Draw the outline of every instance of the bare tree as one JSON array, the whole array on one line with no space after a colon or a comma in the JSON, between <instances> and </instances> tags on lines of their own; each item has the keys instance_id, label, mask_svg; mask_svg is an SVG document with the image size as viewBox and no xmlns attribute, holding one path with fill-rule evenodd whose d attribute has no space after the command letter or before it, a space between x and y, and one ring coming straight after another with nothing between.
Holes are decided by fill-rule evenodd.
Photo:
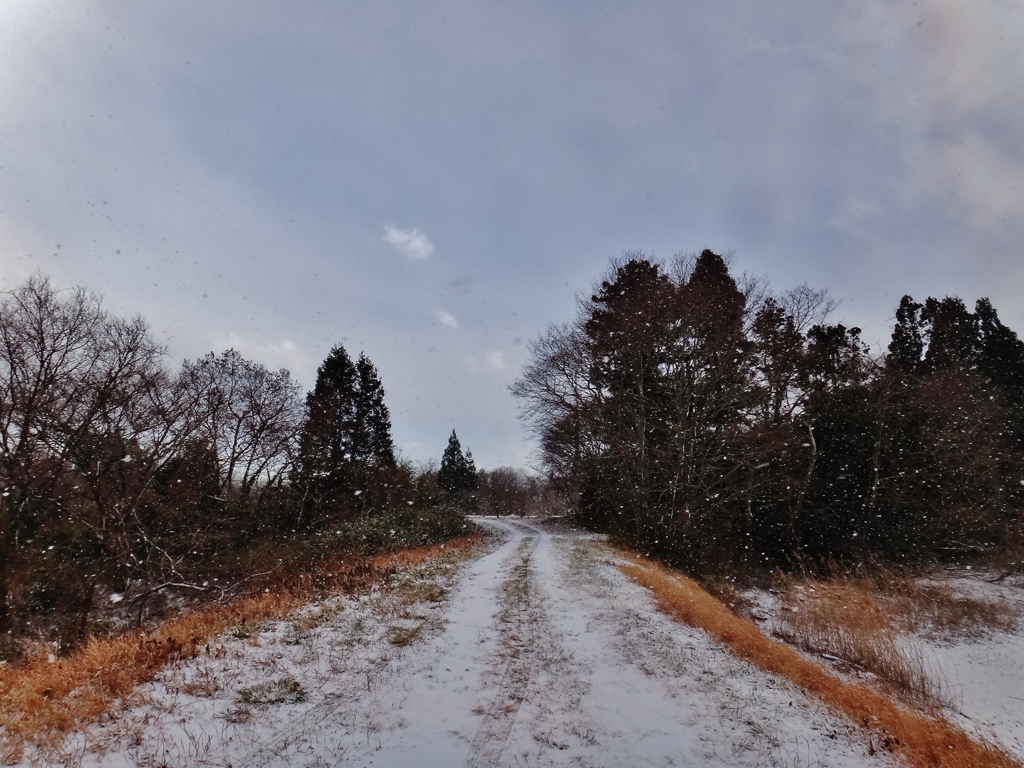
<instances>
[{"instance_id":1,"label":"bare tree","mask_svg":"<svg viewBox=\"0 0 1024 768\"><path fill-rule=\"evenodd\" d=\"M604 397L604 391L590 376L594 362L591 346L580 323L552 325L542 337L530 343L531 361L524 369L521 378L511 385L510 392L521 401L523 418L542 443L542 463L552 476L562 478L576 478L582 470L583 464L597 452L592 422Z\"/></svg>"},{"instance_id":2,"label":"bare tree","mask_svg":"<svg viewBox=\"0 0 1024 768\"><path fill-rule=\"evenodd\" d=\"M103 375L104 362L100 331L105 318L98 299L81 289L62 295L42 276L33 276L25 285L4 295L0 307L0 481L4 486L0 502L0 630L10 628L10 579L17 560L16 543L27 526L53 506L67 460L92 418L94 405L88 392Z\"/></svg>"},{"instance_id":3,"label":"bare tree","mask_svg":"<svg viewBox=\"0 0 1024 768\"><path fill-rule=\"evenodd\" d=\"M200 410L200 435L214 450L218 459L221 484L220 494L223 499L247 498L258 485L267 486L276 481L286 469L291 458L303 413L299 387L286 369L273 372L257 363L245 359L232 348L219 355L211 353L194 363L185 361L181 376L183 385L192 395Z\"/></svg>"},{"instance_id":4,"label":"bare tree","mask_svg":"<svg viewBox=\"0 0 1024 768\"><path fill-rule=\"evenodd\" d=\"M62 293L54 289L46 278L35 276L19 288L6 294L0 304L0 481L5 487L0 502L0 625L10 624L10 577L13 564L19 560L16 544L22 531L39 530L51 518L88 531L104 557L130 571L139 530L134 519L155 471L187 432L162 363L163 349L153 341L143 320L113 318L104 311L99 298L80 289ZM97 569L92 569L82 591L86 614Z\"/></svg>"},{"instance_id":5,"label":"bare tree","mask_svg":"<svg viewBox=\"0 0 1024 768\"><path fill-rule=\"evenodd\" d=\"M839 302L828 295L827 289L815 289L804 283L787 290L778 298L778 302L792 319L795 329L801 333L805 333L811 326L823 324L831 314L838 306Z\"/></svg>"}]
</instances>

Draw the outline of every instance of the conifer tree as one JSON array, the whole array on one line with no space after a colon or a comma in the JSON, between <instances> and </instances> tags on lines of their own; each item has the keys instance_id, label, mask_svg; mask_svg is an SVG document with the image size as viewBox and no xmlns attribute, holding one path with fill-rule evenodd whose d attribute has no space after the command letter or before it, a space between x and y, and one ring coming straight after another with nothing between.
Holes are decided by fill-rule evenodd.
<instances>
[{"instance_id":1,"label":"conifer tree","mask_svg":"<svg viewBox=\"0 0 1024 768\"><path fill-rule=\"evenodd\" d=\"M953 296L940 300L930 297L926 300L921 315L922 320L928 323L928 347L925 353L924 364L928 372L953 369L964 371L970 370L977 361L978 351L978 331L975 315L969 312L960 298Z\"/></svg>"},{"instance_id":2,"label":"conifer tree","mask_svg":"<svg viewBox=\"0 0 1024 768\"><path fill-rule=\"evenodd\" d=\"M897 370L903 373L916 373L920 368L924 351L924 331L921 316L923 306L913 300L911 296L904 295L896 312L896 322L888 349L889 353L887 362Z\"/></svg>"},{"instance_id":3,"label":"conifer tree","mask_svg":"<svg viewBox=\"0 0 1024 768\"><path fill-rule=\"evenodd\" d=\"M342 345L333 348L318 370L315 388L307 395L306 418L300 439L299 452L292 481L301 496L300 525L310 510L329 511L329 507L338 503L355 504L355 499L364 489L371 467L394 467L395 461L388 409L383 400L384 391L374 366L363 353L355 364Z\"/></svg>"},{"instance_id":4,"label":"conifer tree","mask_svg":"<svg viewBox=\"0 0 1024 768\"><path fill-rule=\"evenodd\" d=\"M468 490L476 490L479 485L479 481L478 472L471 451L467 451L465 455L465 462L466 466L464 476L464 487Z\"/></svg>"},{"instance_id":5,"label":"conifer tree","mask_svg":"<svg viewBox=\"0 0 1024 768\"><path fill-rule=\"evenodd\" d=\"M390 415L383 399L384 391L376 370L365 354L361 354L356 364L358 387L355 405L355 420L353 432L353 457L355 461L380 466L390 467L395 465L394 447L391 435Z\"/></svg>"},{"instance_id":6,"label":"conifer tree","mask_svg":"<svg viewBox=\"0 0 1024 768\"><path fill-rule=\"evenodd\" d=\"M1024 448L1024 343L1015 332L1001 322L995 309L986 297L977 301L975 308L979 337L979 368L981 373L996 390L1005 404L1011 409L1010 427L1019 448Z\"/></svg>"},{"instance_id":7,"label":"conifer tree","mask_svg":"<svg viewBox=\"0 0 1024 768\"><path fill-rule=\"evenodd\" d=\"M454 429L443 454L438 476L438 485L444 490L452 494L457 495L475 489L477 485L477 472L471 453L464 454Z\"/></svg>"}]
</instances>

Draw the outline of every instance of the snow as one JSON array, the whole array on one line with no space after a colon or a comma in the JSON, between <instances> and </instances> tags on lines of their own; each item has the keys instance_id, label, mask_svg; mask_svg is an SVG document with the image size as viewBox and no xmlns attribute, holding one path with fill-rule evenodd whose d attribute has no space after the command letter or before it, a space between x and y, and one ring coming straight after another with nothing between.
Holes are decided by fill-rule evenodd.
<instances>
[{"instance_id":1,"label":"snow","mask_svg":"<svg viewBox=\"0 0 1024 768\"><path fill-rule=\"evenodd\" d=\"M925 670L948 705L941 714L964 729L1004 748L1024 761L1024 579L995 583L985 580L990 574L974 571L972 576L961 578L944 578L939 582L965 595L993 601L1004 601L1017 605L1021 619L1015 631L990 630L977 636L951 638L929 631L900 635L899 646L911 656L921 658ZM757 589L743 592L750 606L748 613L757 620L763 633L777 637L783 626L780 616L784 609L783 602L778 595ZM823 653L816 656L838 663L833 671L845 678L851 674L848 666L835 657ZM870 673L858 673L860 683L871 677ZM805 656L813 659L814 655L798 649Z\"/></svg>"},{"instance_id":2,"label":"snow","mask_svg":"<svg viewBox=\"0 0 1024 768\"><path fill-rule=\"evenodd\" d=\"M1024 584L1016 582L990 583L984 580L984 573L976 578L962 578L951 581L950 586L975 597L1007 601L1018 606L1022 619L1014 632L992 631L980 637L949 643L924 640L926 653L932 667L939 669L952 699L953 709L949 716L965 729L1001 745L1024 761Z\"/></svg>"},{"instance_id":3,"label":"snow","mask_svg":"<svg viewBox=\"0 0 1024 768\"><path fill-rule=\"evenodd\" d=\"M137 699L69 741L60 752L31 755L40 764L120 767L145 765L278 766L548 766L891 766L887 757L868 755L866 737L793 687L734 658L702 632L678 624L657 611L648 593L620 574L600 540L566 531L552 532L528 521L478 520L496 534L488 548L472 560L453 555L402 574L391 585L364 595L336 596L306 608L288 620L237 629L212 643L208 654L172 666L139 691ZM282 703L241 705L241 691L270 690L276 684L289 694Z\"/></svg>"}]
</instances>

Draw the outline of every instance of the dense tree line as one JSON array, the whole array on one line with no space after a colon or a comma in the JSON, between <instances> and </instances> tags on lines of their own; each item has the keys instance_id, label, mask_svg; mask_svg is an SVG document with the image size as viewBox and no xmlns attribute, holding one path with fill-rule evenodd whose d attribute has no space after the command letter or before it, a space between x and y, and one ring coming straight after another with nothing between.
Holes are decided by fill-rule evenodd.
<instances>
[{"instance_id":1,"label":"dense tree line","mask_svg":"<svg viewBox=\"0 0 1024 768\"><path fill-rule=\"evenodd\" d=\"M256 566L280 567L287 547L306 553L326 530L348 541L339 524L390 514L383 536L443 530L426 522L421 510L444 500L422 492L423 481L408 463L396 460L383 388L373 364L362 354L354 363L342 347L335 347L320 368L315 387L305 398L287 370L271 371L231 350L186 362L175 372L142 318L123 319L106 311L97 297L82 289L62 293L39 276L0 297L0 657L12 638L29 633L55 636L69 649L94 630L93 622L116 602L140 618L175 594L222 595L249 577ZM394 509L408 510L409 520L394 520Z\"/></svg>"},{"instance_id":2,"label":"dense tree line","mask_svg":"<svg viewBox=\"0 0 1024 768\"><path fill-rule=\"evenodd\" d=\"M888 351L875 354L861 341L859 329L826 322L833 305L826 293L803 286L774 296L762 281L732 276L723 257L706 250L698 256L677 259L670 270L636 253L617 261L572 322L552 328L532 345L532 360L513 389L540 441L543 459L551 476L574 494L580 520L695 571L804 566L869 557L903 561L961 558L1021 542L1024 480L1024 345L984 298L970 311L958 297L901 300Z\"/></svg>"},{"instance_id":3,"label":"dense tree line","mask_svg":"<svg viewBox=\"0 0 1024 768\"><path fill-rule=\"evenodd\" d=\"M531 516L550 517L562 515L566 512L565 498L547 478L530 473L520 468L503 466L492 470L483 470L478 473L478 482L475 494L475 509L481 515L498 517L507 516Z\"/></svg>"}]
</instances>

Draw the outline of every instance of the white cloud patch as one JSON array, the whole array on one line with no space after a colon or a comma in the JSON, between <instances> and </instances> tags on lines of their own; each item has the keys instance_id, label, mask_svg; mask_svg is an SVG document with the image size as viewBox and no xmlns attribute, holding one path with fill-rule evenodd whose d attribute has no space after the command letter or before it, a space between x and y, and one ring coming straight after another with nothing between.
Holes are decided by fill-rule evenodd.
<instances>
[{"instance_id":1,"label":"white cloud patch","mask_svg":"<svg viewBox=\"0 0 1024 768\"><path fill-rule=\"evenodd\" d=\"M230 333L215 344L215 348L226 350L234 349L244 357L260 363L273 370L287 367L294 377L303 369L306 362L306 355L299 346L288 338L278 343L261 343L248 340L236 333Z\"/></svg>"},{"instance_id":2,"label":"white cloud patch","mask_svg":"<svg viewBox=\"0 0 1024 768\"><path fill-rule=\"evenodd\" d=\"M467 357L464 361L466 367L475 372L493 373L505 370L509 366L504 357L504 353L499 350L486 352L482 357L474 356Z\"/></svg>"},{"instance_id":3,"label":"white cloud patch","mask_svg":"<svg viewBox=\"0 0 1024 768\"><path fill-rule=\"evenodd\" d=\"M422 260L432 255L434 251L434 246L422 231L418 227L410 230L404 230L391 225L385 225L384 241L391 245L411 260Z\"/></svg>"},{"instance_id":4,"label":"white cloud patch","mask_svg":"<svg viewBox=\"0 0 1024 768\"><path fill-rule=\"evenodd\" d=\"M445 326L453 329L458 327L458 323L455 317L444 309L439 309L434 314L435 320Z\"/></svg>"}]
</instances>

